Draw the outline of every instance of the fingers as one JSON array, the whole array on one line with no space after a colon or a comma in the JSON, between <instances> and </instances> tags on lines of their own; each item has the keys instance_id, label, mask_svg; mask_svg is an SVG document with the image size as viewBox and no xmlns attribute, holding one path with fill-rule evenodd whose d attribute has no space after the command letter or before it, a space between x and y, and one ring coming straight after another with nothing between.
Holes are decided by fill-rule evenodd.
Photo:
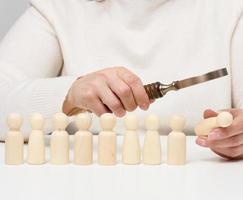
<instances>
[{"instance_id":1,"label":"fingers","mask_svg":"<svg viewBox=\"0 0 243 200\"><path fill-rule=\"evenodd\" d=\"M104 104L117 116L119 117L123 117L124 116L126 112L121 102L117 97L111 90L105 82L100 82L99 87L97 91L98 95L103 103Z\"/></svg>"},{"instance_id":2,"label":"fingers","mask_svg":"<svg viewBox=\"0 0 243 200\"><path fill-rule=\"evenodd\" d=\"M212 140L208 139L207 142L206 142L209 147L214 148L221 148L236 147L242 145L243 145L243 134L238 134L238 135L230 137L225 139L219 140Z\"/></svg>"},{"instance_id":3,"label":"fingers","mask_svg":"<svg viewBox=\"0 0 243 200\"><path fill-rule=\"evenodd\" d=\"M242 134L238 136L235 136L232 138L226 140L214 142L213 143L209 141L208 141L206 137L198 137L196 141L197 144L203 147L208 147L214 152L220 156L225 158L232 159L239 159L243 158L243 144L242 140L243 134Z\"/></svg>"},{"instance_id":4,"label":"fingers","mask_svg":"<svg viewBox=\"0 0 243 200\"><path fill-rule=\"evenodd\" d=\"M116 79L116 80L111 79L109 82L109 87L110 85L111 89L121 101L125 110L130 111L134 111L137 107L137 105L133 95L132 91L128 85L120 79ZM112 83L116 83L117 84L112 84Z\"/></svg>"},{"instance_id":5,"label":"fingers","mask_svg":"<svg viewBox=\"0 0 243 200\"><path fill-rule=\"evenodd\" d=\"M122 69L118 71L118 77L120 77L130 88L132 92L135 99L136 103L141 109L146 110L149 108L150 102L149 98L140 79L135 75L129 71L125 69L122 68Z\"/></svg>"},{"instance_id":6,"label":"fingers","mask_svg":"<svg viewBox=\"0 0 243 200\"><path fill-rule=\"evenodd\" d=\"M110 112L110 110L103 104L94 91L90 89L91 90L86 91L86 92L83 99L85 102L86 108L94 113L98 116L101 116L102 114Z\"/></svg>"},{"instance_id":7,"label":"fingers","mask_svg":"<svg viewBox=\"0 0 243 200\"><path fill-rule=\"evenodd\" d=\"M80 90L76 90L76 93L80 93L81 97L77 98L80 106L78 107L82 107L93 112L97 115L99 116L105 113L109 112L113 112L116 116L120 117L124 116L126 112L119 98L112 91L107 83L107 77L100 73L98 74L92 74L85 79L83 79L83 82L79 85L84 86L82 87L77 88ZM82 91L81 93L78 91Z\"/></svg>"},{"instance_id":8,"label":"fingers","mask_svg":"<svg viewBox=\"0 0 243 200\"><path fill-rule=\"evenodd\" d=\"M234 158L229 158L229 157L223 154L221 154L221 153L214 150L212 150L213 152L223 158L228 159L232 159Z\"/></svg>"},{"instance_id":9,"label":"fingers","mask_svg":"<svg viewBox=\"0 0 243 200\"><path fill-rule=\"evenodd\" d=\"M126 69L121 67L116 67L114 68L109 68L92 73L82 77L82 78L76 80L69 91L68 98L68 103L73 106L70 108L79 108L83 110L89 110L95 113L100 116L102 114L109 111L113 112L116 116L121 117L125 115L126 111L134 111L138 105L141 109L146 110L149 108L150 103L154 103L150 101L142 83L140 79L135 75Z\"/></svg>"},{"instance_id":10,"label":"fingers","mask_svg":"<svg viewBox=\"0 0 243 200\"><path fill-rule=\"evenodd\" d=\"M234 119L232 125L226 128L217 128L213 130L212 131L209 135L208 137L199 137L196 139L196 143L201 146L204 147L209 147L212 151L221 156L227 158L232 159L236 159L243 158L243 110L241 109L233 109L229 110L223 110L229 112L233 115ZM217 115L217 113L211 110L207 110L203 113L205 118L218 116Z\"/></svg>"},{"instance_id":11,"label":"fingers","mask_svg":"<svg viewBox=\"0 0 243 200\"><path fill-rule=\"evenodd\" d=\"M213 151L223 157L230 159L239 159L243 157L243 145L240 145L235 147L221 148L212 148L212 152Z\"/></svg>"},{"instance_id":12,"label":"fingers","mask_svg":"<svg viewBox=\"0 0 243 200\"><path fill-rule=\"evenodd\" d=\"M226 128L219 128L213 129L211 133L209 135L209 139L212 140L220 140L231 137L235 135L237 135L242 132L243 128L243 122L242 124L243 118L243 114L240 109L233 109L229 110L223 110L229 112L233 115L234 119L232 125ZM209 109L204 112L204 118L214 117L218 115L218 113L212 110Z\"/></svg>"},{"instance_id":13,"label":"fingers","mask_svg":"<svg viewBox=\"0 0 243 200\"><path fill-rule=\"evenodd\" d=\"M234 117L234 119L232 125L228 127L223 129L221 134L220 133L221 138L226 138L231 136L236 135L242 132L243 130L243 113L240 114Z\"/></svg>"},{"instance_id":14,"label":"fingers","mask_svg":"<svg viewBox=\"0 0 243 200\"><path fill-rule=\"evenodd\" d=\"M196 141L196 145L197 144L200 146L205 147L209 147L207 141L207 137L199 136L201 137L197 137Z\"/></svg>"},{"instance_id":15,"label":"fingers","mask_svg":"<svg viewBox=\"0 0 243 200\"><path fill-rule=\"evenodd\" d=\"M97 99L97 100L90 102L89 107L90 107L89 110L96 114L98 116L100 116L105 113L109 113L112 112L108 109L107 108L101 101Z\"/></svg>"},{"instance_id":16,"label":"fingers","mask_svg":"<svg viewBox=\"0 0 243 200\"><path fill-rule=\"evenodd\" d=\"M236 117L235 118L232 124L232 125L226 128L217 128L212 131L209 135L209 139L212 140L220 140L224 139L237 135L241 133L243 129L243 124L242 122L243 120L241 115L240 115Z\"/></svg>"}]
</instances>

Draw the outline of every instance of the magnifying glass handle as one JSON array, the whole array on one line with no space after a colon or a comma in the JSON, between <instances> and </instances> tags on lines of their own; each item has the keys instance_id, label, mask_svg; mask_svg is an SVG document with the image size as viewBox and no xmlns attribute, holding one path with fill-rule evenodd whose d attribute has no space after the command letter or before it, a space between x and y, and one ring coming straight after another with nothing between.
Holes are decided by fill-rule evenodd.
<instances>
[{"instance_id":1,"label":"magnifying glass handle","mask_svg":"<svg viewBox=\"0 0 243 200\"><path fill-rule=\"evenodd\" d=\"M176 81L175 81L170 84L163 84L159 82L152 83L144 86L144 87L145 88L147 95L148 93L149 99L156 99L161 98L165 95L166 95L167 92L172 91L179 90L176 87Z\"/></svg>"}]
</instances>

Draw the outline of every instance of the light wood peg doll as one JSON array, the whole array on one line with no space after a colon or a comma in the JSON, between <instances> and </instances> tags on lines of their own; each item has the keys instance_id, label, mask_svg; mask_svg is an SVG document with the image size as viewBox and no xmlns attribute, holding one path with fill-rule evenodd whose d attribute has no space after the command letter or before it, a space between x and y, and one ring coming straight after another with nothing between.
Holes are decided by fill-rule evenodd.
<instances>
[{"instance_id":1,"label":"light wood peg doll","mask_svg":"<svg viewBox=\"0 0 243 200\"><path fill-rule=\"evenodd\" d=\"M116 160L116 134L113 130L114 128L116 123L116 119L114 115L109 113L105 113L107 114L103 114L100 119L100 123L102 130L99 134L98 139L98 163L101 165L115 165L117 161Z\"/></svg>"},{"instance_id":2,"label":"light wood peg doll","mask_svg":"<svg viewBox=\"0 0 243 200\"><path fill-rule=\"evenodd\" d=\"M170 121L170 126L172 130L173 131L169 133L167 141L167 163L171 165L184 165L186 162L186 136L183 132L183 130L185 126L185 118L181 116L173 116Z\"/></svg>"},{"instance_id":3,"label":"light wood peg doll","mask_svg":"<svg viewBox=\"0 0 243 200\"><path fill-rule=\"evenodd\" d=\"M152 165L156 165L161 164L161 147L160 136L158 130L160 125L160 121L157 115L150 115L146 117L145 122L145 127L147 130L145 134L144 144L143 151L143 160L144 164Z\"/></svg>"},{"instance_id":4,"label":"light wood peg doll","mask_svg":"<svg viewBox=\"0 0 243 200\"><path fill-rule=\"evenodd\" d=\"M93 137L91 132L89 131L92 121L91 115L88 113L82 113L78 115L77 114L75 121L78 130L75 134L74 139L74 163L80 165L88 165L93 163Z\"/></svg>"},{"instance_id":5,"label":"light wood peg doll","mask_svg":"<svg viewBox=\"0 0 243 200\"><path fill-rule=\"evenodd\" d=\"M9 128L9 130L6 136L5 141L5 163L8 165L18 165L23 164L24 160L24 139L23 135L20 130L21 127L23 122L23 117L18 113L11 113L7 118L7 124Z\"/></svg>"},{"instance_id":6,"label":"light wood peg doll","mask_svg":"<svg viewBox=\"0 0 243 200\"><path fill-rule=\"evenodd\" d=\"M69 136L67 132L65 130L68 124L68 117L64 114L62 113L58 113L53 116L53 123L54 131L51 136L50 145L51 157L50 162L51 164L60 165L68 164L69 162Z\"/></svg>"},{"instance_id":7,"label":"light wood peg doll","mask_svg":"<svg viewBox=\"0 0 243 200\"><path fill-rule=\"evenodd\" d=\"M138 125L138 119L136 115L134 115L130 114L125 117L124 122L126 130L124 137L122 153L122 160L124 164L139 164L141 160L141 150L139 140L138 131L137 133Z\"/></svg>"},{"instance_id":8,"label":"light wood peg doll","mask_svg":"<svg viewBox=\"0 0 243 200\"><path fill-rule=\"evenodd\" d=\"M30 164L36 164L36 165L45 163L45 141L43 127L44 129L44 117L39 113L33 113L30 117L30 125L32 129L32 130L29 137L28 148L28 157L27 162Z\"/></svg>"}]
</instances>

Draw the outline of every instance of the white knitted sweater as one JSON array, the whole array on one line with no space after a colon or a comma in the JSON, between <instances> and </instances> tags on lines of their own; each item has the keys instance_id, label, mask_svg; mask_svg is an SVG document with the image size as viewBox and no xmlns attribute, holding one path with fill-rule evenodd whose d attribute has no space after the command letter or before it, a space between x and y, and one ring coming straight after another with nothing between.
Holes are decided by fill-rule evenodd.
<instances>
[{"instance_id":1,"label":"white knitted sweater","mask_svg":"<svg viewBox=\"0 0 243 200\"><path fill-rule=\"evenodd\" d=\"M2 135L6 132L5 117L10 112L21 112L25 117L24 133L28 135L29 129L27 118L31 112L40 112L48 119L56 112L61 111L63 101L68 90L76 77L107 67L123 66L128 68L141 77L144 84L157 81L166 83L207 72L225 66L229 68L230 76L169 94L152 105L148 112L136 111L142 120L147 113L154 113L159 115L161 119L161 133L168 133L168 119L173 114L184 114L187 118L187 130L191 132L196 122L202 117L202 113L206 108L219 109L234 107L242 107L243 91L243 23L242 15L243 7L243 0L133 0L108 0L101 2L82 0L33 0L30 7L16 23L0 44L0 131ZM122 123L119 119L117 131L122 133ZM92 129L99 130L96 118ZM47 131L51 130L49 122L47 119Z\"/></svg>"}]
</instances>

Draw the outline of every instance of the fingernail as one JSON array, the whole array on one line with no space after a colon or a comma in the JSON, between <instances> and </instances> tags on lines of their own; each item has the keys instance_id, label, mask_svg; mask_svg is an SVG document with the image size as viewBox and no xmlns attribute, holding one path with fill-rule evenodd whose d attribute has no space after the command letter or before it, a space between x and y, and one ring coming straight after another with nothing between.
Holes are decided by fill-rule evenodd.
<instances>
[{"instance_id":1,"label":"fingernail","mask_svg":"<svg viewBox=\"0 0 243 200\"><path fill-rule=\"evenodd\" d=\"M153 99L149 101L151 102L149 103L154 103L155 101L155 99Z\"/></svg>"},{"instance_id":2,"label":"fingernail","mask_svg":"<svg viewBox=\"0 0 243 200\"><path fill-rule=\"evenodd\" d=\"M147 110L149 107L149 105L145 103L141 105L140 108L144 110Z\"/></svg>"},{"instance_id":3,"label":"fingernail","mask_svg":"<svg viewBox=\"0 0 243 200\"><path fill-rule=\"evenodd\" d=\"M221 138L220 131L219 129L215 129L208 135L208 139L211 140L216 140Z\"/></svg>"},{"instance_id":4,"label":"fingernail","mask_svg":"<svg viewBox=\"0 0 243 200\"><path fill-rule=\"evenodd\" d=\"M197 142L198 145L205 147L207 147L207 143L205 139L198 139Z\"/></svg>"}]
</instances>

